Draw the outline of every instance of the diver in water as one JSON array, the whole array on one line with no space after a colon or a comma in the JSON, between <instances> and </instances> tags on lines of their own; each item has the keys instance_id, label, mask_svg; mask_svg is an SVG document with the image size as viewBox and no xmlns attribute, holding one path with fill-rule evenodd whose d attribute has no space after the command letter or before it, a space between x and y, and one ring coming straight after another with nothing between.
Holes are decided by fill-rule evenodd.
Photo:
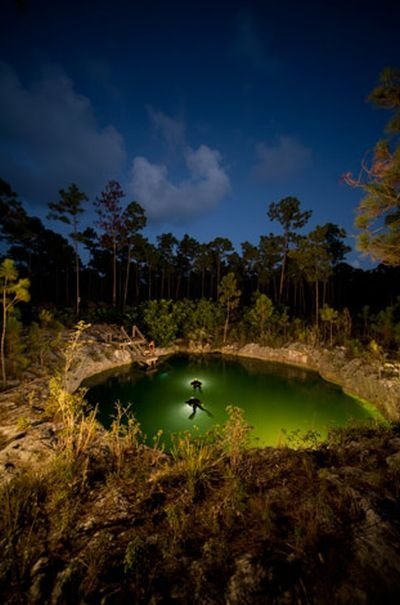
<instances>
[{"instance_id":1,"label":"diver in water","mask_svg":"<svg viewBox=\"0 0 400 605\"><path fill-rule=\"evenodd\" d=\"M193 380L192 380L190 384L194 390L202 391L202 382L196 378Z\"/></svg>"},{"instance_id":2,"label":"diver in water","mask_svg":"<svg viewBox=\"0 0 400 605\"><path fill-rule=\"evenodd\" d=\"M192 396L184 403L192 407L193 411L191 415L190 414L189 419L192 419L195 415L198 408L205 412L208 416L212 416L212 414L205 408L201 405L201 401L197 398Z\"/></svg>"},{"instance_id":3,"label":"diver in water","mask_svg":"<svg viewBox=\"0 0 400 605\"><path fill-rule=\"evenodd\" d=\"M193 411L196 411L198 407L199 408L204 411L204 409L202 405L201 406L201 402L198 398L191 396L185 403L193 408Z\"/></svg>"}]
</instances>

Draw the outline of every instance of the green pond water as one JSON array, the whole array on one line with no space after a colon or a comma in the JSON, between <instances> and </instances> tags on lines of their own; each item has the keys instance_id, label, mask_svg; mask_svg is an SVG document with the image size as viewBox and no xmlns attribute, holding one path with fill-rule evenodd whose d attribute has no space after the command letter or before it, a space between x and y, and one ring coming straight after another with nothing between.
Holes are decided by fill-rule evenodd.
<instances>
[{"instance_id":1,"label":"green pond water","mask_svg":"<svg viewBox=\"0 0 400 605\"><path fill-rule=\"evenodd\" d=\"M230 404L244 409L246 419L253 427L253 444L263 446L281 444L288 441L287 434L297 431L301 436L310 431L317 431L324 439L329 429L351 423L370 423L380 419L379 413L371 407L363 405L360 401L345 394L340 387L322 380L317 373L291 366L250 359L231 358L223 356L186 356L178 355L169 358L159 364L155 371L146 372L133 368L118 373L98 375L85 383L89 389L85 398L93 405L98 404L100 421L108 428L115 412L115 401L119 400L125 406L130 402L131 408L149 442L159 429L163 430L165 443L168 447L170 433L188 430L204 433L215 424L223 424L227 419L226 407ZM207 411L197 409L194 417L192 408L185 402L192 396L196 396ZM189 382L196 378L202 382L202 392L194 391Z\"/></svg>"}]
</instances>

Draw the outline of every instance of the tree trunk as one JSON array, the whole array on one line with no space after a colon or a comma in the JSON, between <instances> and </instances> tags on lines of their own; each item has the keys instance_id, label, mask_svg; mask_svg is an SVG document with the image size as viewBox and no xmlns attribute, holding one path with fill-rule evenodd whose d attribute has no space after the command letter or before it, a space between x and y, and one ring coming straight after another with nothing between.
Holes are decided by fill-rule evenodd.
<instances>
[{"instance_id":1,"label":"tree trunk","mask_svg":"<svg viewBox=\"0 0 400 605\"><path fill-rule=\"evenodd\" d=\"M217 261L216 270L216 300L218 297L218 290L220 282L221 265L219 257L218 257Z\"/></svg>"},{"instance_id":2,"label":"tree trunk","mask_svg":"<svg viewBox=\"0 0 400 605\"><path fill-rule=\"evenodd\" d=\"M65 278L66 276L65 283L65 288L66 306L68 307L70 303L69 294L69 270L68 265L66 265L65 272Z\"/></svg>"},{"instance_id":3,"label":"tree trunk","mask_svg":"<svg viewBox=\"0 0 400 605\"><path fill-rule=\"evenodd\" d=\"M176 282L175 299L176 300L180 299L179 298L180 292L181 280L181 276L182 275L178 274Z\"/></svg>"},{"instance_id":4,"label":"tree trunk","mask_svg":"<svg viewBox=\"0 0 400 605\"><path fill-rule=\"evenodd\" d=\"M112 306L116 308L117 281L117 274L116 243L114 238L113 245L113 279L112 300Z\"/></svg>"},{"instance_id":5,"label":"tree trunk","mask_svg":"<svg viewBox=\"0 0 400 605\"><path fill-rule=\"evenodd\" d=\"M75 215L73 218L73 235L75 258L76 285L76 316L79 320L80 310L80 266L78 248L77 231L78 225L77 220Z\"/></svg>"},{"instance_id":6,"label":"tree trunk","mask_svg":"<svg viewBox=\"0 0 400 605\"><path fill-rule=\"evenodd\" d=\"M7 314L6 297L7 279L5 279L4 287L3 292L3 321L1 338L0 353L1 357L2 375L3 386L6 387L6 379L5 356L5 346L6 326Z\"/></svg>"},{"instance_id":7,"label":"tree trunk","mask_svg":"<svg viewBox=\"0 0 400 605\"><path fill-rule=\"evenodd\" d=\"M79 272L80 268L78 251L77 246L77 244L75 244L75 260L76 282L76 317L79 318L80 312L80 276Z\"/></svg>"},{"instance_id":8,"label":"tree trunk","mask_svg":"<svg viewBox=\"0 0 400 605\"><path fill-rule=\"evenodd\" d=\"M151 300L152 290L151 285L152 279L152 275L151 266L149 266L148 269L148 300Z\"/></svg>"},{"instance_id":9,"label":"tree trunk","mask_svg":"<svg viewBox=\"0 0 400 605\"><path fill-rule=\"evenodd\" d=\"M276 281L276 277L274 274L273 281L273 288L275 302L278 298L277 285Z\"/></svg>"},{"instance_id":10,"label":"tree trunk","mask_svg":"<svg viewBox=\"0 0 400 605\"><path fill-rule=\"evenodd\" d=\"M211 299L213 298L214 284L214 274L212 270L210 271L209 288L209 298ZM217 291L218 293L218 288ZM218 299L218 296L217 297Z\"/></svg>"},{"instance_id":11,"label":"tree trunk","mask_svg":"<svg viewBox=\"0 0 400 605\"><path fill-rule=\"evenodd\" d=\"M163 268L161 272L161 276L160 293L160 298L163 299L164 299L165 280L165 269Z\"/></svg>"},{"instance_id":12,"label":"tree trunk","mask_svg":"<svg viewBox=\"0 0 400 605\"><path fill-rule=\"evenodd\" d=\"M225 344L226 342L228 330L230 314L230 307L228 303L227 309L227 313L225 322L224 326L223 343Z\"/></svg>"},{"instance_id":13,"label":"tree trunk","mask_svg":"<svg viewBox=\"0 0 400 605\"><path fill-rule=\"evenodd\" d=\"M127 299L130 273L131 253L131 245L128 245L128 249L127 264L126 269L125 280L123 298L123 310L125 310Z\"/></svg>"},{"instance_id":14,"label":"tree trunk","mask_svg":"<svg viewBox=\"0 0 400 605\"><path fill-rule=\"evenodd\" d=\"M316 280L315 285L315 301L316 321L316 326L318 329L319 325L319 319L318 314L319 316L319 284L318 280Z\"/></svg>"},{"instance_id":15,"label":"tree trunk","mask_svg":"<svg viewBox=\"0 0 400 605\"><path fill-rule=\"evenodd\" d=\"M167 270L167 297L169 301L171 298L171 274L169 270Z\"/></svg>"},{"instance_id":16,"label":"tree trunk","mask_svg":"<svg viewBox=\"0 0 400 605\"><path fill-rule=\"evenodd\" d=\"M136 262L135 271L135 290L136 300L139 300L140 296L140 288L141 272L140 272L138 264Z\"/></svg>"},{"instance_id":17,"label":"tree trunk","mask_svg":"<svg viewBox=\"0 0 400 605\"><path fill-rule=\"evenodd\" d=\"M324 306L326 302L327 288L327 281L324 281L323 284L323 290L322 305Z\"/></svg>"},{"instance_id":18,"label":"tree trunk","mask_svg":"<svg viewBox=\"0 0 400 605\"><path fill-rule=\"evenodd\" d=\"M284 246L284 251L282 261L281 274L280 278L279 293L279 302L281 302L283 292L283 288L285 275L286 266L288 249L288 237L286 233L285 239Z\"/></svg>"},{"instance_id":19,"label":"tree trunk","mask_svg":"<svg viewBox=\"0 0 400 605\"><path fill-rule=\"evenodd\" d=\"M304 282L305 281L301 280L300 285L300 294L301 308L304 314L306 311L306 302L305 293Z\"/></svg>"}]
</instances>

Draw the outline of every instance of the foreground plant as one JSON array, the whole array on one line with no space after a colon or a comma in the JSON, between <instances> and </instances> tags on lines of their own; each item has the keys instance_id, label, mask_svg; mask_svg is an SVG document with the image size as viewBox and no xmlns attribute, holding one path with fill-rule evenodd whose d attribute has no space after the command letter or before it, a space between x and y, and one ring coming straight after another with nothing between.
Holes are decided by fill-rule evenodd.
<instances>
[{"instance_id":1,"label":"foreground plant","mask_svg":"<svg viewBox=\"0 0 400 605\"><path fill-rule=\"evenodd\" d=\"M142 441L143 435L138 422L130 412L129 406L123 407L119 401L115 403L116 411L110 429L107 435L106 441L110 449L111 454L114 461L114 472L118 477L122 472L125 466L127 452L138 448Z\"/></svg>"},{"instance_id":2,"label":"foreground plant","mask_svg":"<svg viewBox=\"0 0 400 605\"><path fill-rule=\"evenodd\" d=\"M230 405L226 408L228 419L222 430L222 444L223 450L227 454L231 469L235 472L238 468L244 453L248 449L250 442L252 427L246 422L244 412L241 408Z\"/></svg>"},{"instance_id":3,"label":"foreground plant","mask_svg":"<svg viewBox=\"0 0 400 605\"><path fill-rule=\"evenodd\" d=\"M91 326L80 320L65 347L63 368L49 381L49 397L47 405L47 412L53 414L60 423L61 429L59 436L59 442L62 448L70 457L75 458L85 453L95 441L98 429L97 417L97 408L88 412L86 408L87 404L84 398L86 390L82 388L72 394L67 390L68 374L78 359L82 344L81 339L83 332Z\"/></svg>"},{"instance_id":4,"label":"foreground plant","mask_svg":"<svg viewBox=\"0 0 400 605\"><path fill-rule=\"evenodd\" d=\"M0 281L1 293L2 315L2 328L0 348L3 387L6 387L7 381L5 359L5 346L7 323L7 316L11 313L14 306L19 302L28 302L30 299L29 289L30 283L27 278L18 279L18 272L12 259L6 258L0 266Z\"/></svg>"},{"instance_id":5,"label":"foreground plant","mask_svg":"<svg viewBox=\"0 0 400 605\"><path fill-rule=\"evenodd\" d=\"M172 446L170 452L177 468L184 475L190 495L194 497L201 485L205 485L210 481L212 473L221 461L218 445L210 438L210 433L203 436L198 435L194 436L189 432L185 432L172 435Z\"/></svg>"},{"instance_id":6,"label":"foreground plant","mask_svg":"<svg viewBox=\"0 0 400 605\"><path fill-rule=\"evenodd\" d=\"M123 427L125 408L116 411L113 441L120 441L121 453L134 449L134 459L123 454L118 477L110 443L87 455L71 459L61 454L36 472L29 468L0 489L0 600L4 605L62 603L98 603L100 594L106 603L168 603L172 594L175 604L194 604L213 603L289 603L325 605L327 593L331 603L397 603L400 587L398 508L396 504L400 491L398 448L399 426L343 430L317 449L243 449L249 433L239 409L231 408L228 425L207 436L177 435L172 456L163 455L158 480L154 480L151 447L136 447L137 430Z\"/></svg>"}]
</instances>

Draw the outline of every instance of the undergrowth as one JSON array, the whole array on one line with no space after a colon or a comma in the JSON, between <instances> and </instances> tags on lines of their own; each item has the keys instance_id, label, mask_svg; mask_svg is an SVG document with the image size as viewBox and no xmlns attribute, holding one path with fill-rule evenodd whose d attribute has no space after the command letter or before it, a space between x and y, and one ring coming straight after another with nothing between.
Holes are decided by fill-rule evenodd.
<instances>
[{"instance_id":1,"label":"undergrowth","mask_svg":"<svg viewBox=\"0 0 400 605\"><path fill-rule=\"evenodd\" d=\"M314 434L301 444L295 435L297 450L289 447L249 449L250 430L240 409L229 406L227 423L204 435L174 434L170 453L164 452L157 434L153 448L148 446L134 417L118 403L109 433L99 428L94 411L85 411L83 392L71 395L64 391L62 374L51 383L49 405L60 422L55 456L37 470L23 469L0 490L0 597L3 604L59 605L73 603L202 604L346 604L395 603L400 595L400 428L396 426L335 430L322 445Z\"/></svg>"},{"instance_id":2,"label":"undergrowth","mask_svg":"<svg viewBox=\"0 0 400 605\"><path fill-rule=\"evenodd\" d=\"M231 408L228 424L209 435L194 437L187 433L174 436L171 453L167 454L160 447L148 448L134 419L124 423L125 410L118 407L111 433L82 441L82 417L76 425L77 436L61 440L57 456L39 472L23 471L2 489L0 496L0 580L3 603L98 603L100 595L108 595L106 603L325 603L328 590L331 603L374 603L378 590L390 600L400 593L398 540L400 475L398 457L399 434L396 427L361 431L336 431L324 445L310 449L270 448L254 450L242 448L238 433L245 443L248 427L242 425L240 412ZM228 426L236 427L229 438Z\"/></svg>"}]
</instances>

